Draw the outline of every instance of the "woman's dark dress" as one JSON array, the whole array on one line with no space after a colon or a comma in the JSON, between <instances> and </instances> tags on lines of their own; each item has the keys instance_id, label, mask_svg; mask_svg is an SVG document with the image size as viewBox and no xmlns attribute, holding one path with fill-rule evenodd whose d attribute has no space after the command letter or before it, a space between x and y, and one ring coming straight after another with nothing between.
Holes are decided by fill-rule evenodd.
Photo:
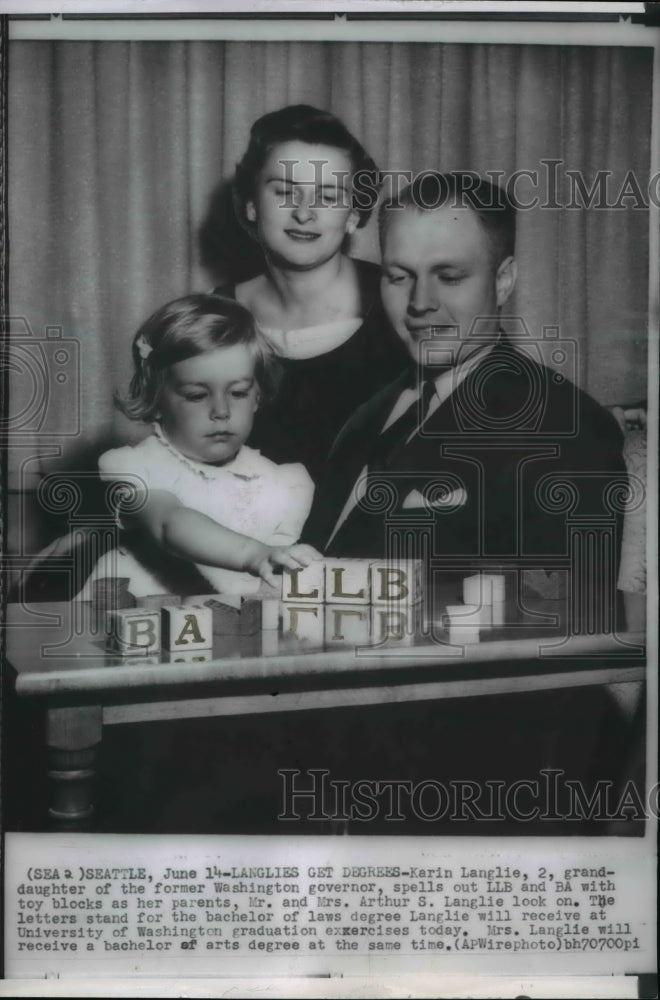
<instances>
[{"instance_id":1,"label":"woman's dark dress","mask_svg":"<svg viewBox=\"0 0 660 1000\"><path fill-rule=\"evenodd\" d=\"M248 444L276 463L302 462L315 481L338 432L357 407L395 378L407 364L407 353L386 319L379 297L380 267L370 262L355 260L360 288L362 324L350 338L332 350L314 357L302 359L281 358L282 377L276 398L259 408ZM217 294L235 299L235 286L229 285L214 289Z\"/></svg>"}]
</instances>

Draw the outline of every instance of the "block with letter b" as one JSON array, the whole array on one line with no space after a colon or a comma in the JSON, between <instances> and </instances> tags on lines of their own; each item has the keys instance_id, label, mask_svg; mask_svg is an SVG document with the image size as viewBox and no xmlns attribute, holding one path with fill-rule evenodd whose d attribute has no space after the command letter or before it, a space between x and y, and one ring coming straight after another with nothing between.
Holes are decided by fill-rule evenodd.
<instances>
[{"instance_id":1,"label":"block with letter b","mask_svg":"<svg viewBox=\"0 0 660 1000\"><path fill-rule=\"evenodd\" d=\"M370 614L371 638L371 645L406 646L414 644L417 609L404 607L394 608L383 605L373 605L369 608Z\"/></svg>"},{"instance_id":2,"label":"block with letter b","mask_svg":"<svg viewBox=\"0 0 660 1000\"><path fill-rule=\"evenodd\" d=\"M371 604L393 610L403 608L422 608L424 594L422 561L418 560L401 560L391 559L370 563L371 579Z\"/></svg>"},{"instance_id":3,"label":"block with letter b","mask_svg":"<svg viewBox=\"0 0 660 1000\"><path fill-rule=\"evenodd\" d=\"M144 654L158 652L160 648L161 632L160 614L156 611L151 611L139 608L133 608L110 611L106 614L106 630L107 634L106 645L108 651L124 655Z\"/></svg>"},{"instance_id":4,"label":"block with letter b","mask_svg":"<svg viewBox=\"0 0 660 1000\"><path fill-rule=\"evenodd\" d=\"M210 607L199 606L167 606L162 608L162 627L163 647L171 651L213 648L213 616Z\"/></svg>"}]
</instances>

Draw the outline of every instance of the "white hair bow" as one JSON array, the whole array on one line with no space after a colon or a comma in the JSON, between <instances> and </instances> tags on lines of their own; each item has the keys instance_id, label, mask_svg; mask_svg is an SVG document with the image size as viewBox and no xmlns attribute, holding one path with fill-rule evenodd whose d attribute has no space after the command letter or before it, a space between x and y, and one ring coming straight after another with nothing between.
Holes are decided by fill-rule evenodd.
<instances>
[{"instance_id":1,"label":"white hair bow","mask_svg":"<svg viewBox=\"0 0 660 1000\"><path fill-rule=\"evenodd\" d=\"M145 360L152 353L153 348L146 340L142 334L136 342L136 346L141 359Z\"/></svg>"}]
</instances>

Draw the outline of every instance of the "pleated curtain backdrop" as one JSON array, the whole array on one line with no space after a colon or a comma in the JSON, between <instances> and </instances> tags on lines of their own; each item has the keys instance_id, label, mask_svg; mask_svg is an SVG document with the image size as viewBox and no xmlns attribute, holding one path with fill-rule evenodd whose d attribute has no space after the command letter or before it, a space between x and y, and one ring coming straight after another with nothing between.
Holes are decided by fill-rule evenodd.
<instances>
[{"instance_id":1,"label":"pleated curtain backdrop","mask_svg":"<svg viewBox=\"0 0 660 1000\"><path fill-rule=\"evenodd\" d=\"M20 463L37 475L52 466L85 461L113 443L134 440L141 433L113 409L113 390L125 391L130 375L130 343L137 325L157 306L186 292L209 289L247 248L227 210L226 185L246 145L251 124L259 115L289 103L304 102L328 109L344 119L383 169L420 171L425 169L501 171L504 179L517 170L539 171L539 189L519 183L520 196L545 195L546 160L560 160L559 177L568 169L581 171L590 185L598 170L612 170L609 189L617 196L628 170L634 171L644 192L649 180L652 53L650 49L420 43L58 42L11 42L9 81L10 147L10 304L13 317L24 316L37 337L54 325L81 344L82 432L77 438L57 438L75 402L53 401L42 431L12 454L15 487ZM518 237L519 285L509 311L522 314L534 336L547 324L579 343L579 382L605 405L645 397L648 297L648 213L627 201L624 210L530 210L521 212ZM354 255L378 258L373 224L355 241ZM24 383L15 379L11 410L19 410ZM63 458L46 457L53 443L62 445ZM245 257L245 268L257 266L254 248ZM563 180L556 195L566 200L569 193Z\"/></svg>"}]
</instances>

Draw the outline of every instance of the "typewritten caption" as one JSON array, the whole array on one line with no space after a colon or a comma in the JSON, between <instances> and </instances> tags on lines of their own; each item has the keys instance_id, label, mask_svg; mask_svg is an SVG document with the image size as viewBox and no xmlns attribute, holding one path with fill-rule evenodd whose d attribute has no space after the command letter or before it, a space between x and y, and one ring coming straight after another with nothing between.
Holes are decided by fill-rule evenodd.
<instances>
[{"instance_id":1,"label":"typewritten caption","mask_svg":"<svg viewBox=\"0 0 660 1000\"><path fill-rule=\"evenodd\" d=\"M502 968L503 959L515 969L638 972L652 965L654 935L651 863L640 844L546 841L494 850L492 842L370 840L344 837L318 839L302 838L110 837L78 835L7 835L5 903L7 975L18 977L148 974L153 975L253 975L256 967L266 974L362 974L376 964L411 971L436 968L439 956L457 969Z\"/></svg>"}]
</instances>

